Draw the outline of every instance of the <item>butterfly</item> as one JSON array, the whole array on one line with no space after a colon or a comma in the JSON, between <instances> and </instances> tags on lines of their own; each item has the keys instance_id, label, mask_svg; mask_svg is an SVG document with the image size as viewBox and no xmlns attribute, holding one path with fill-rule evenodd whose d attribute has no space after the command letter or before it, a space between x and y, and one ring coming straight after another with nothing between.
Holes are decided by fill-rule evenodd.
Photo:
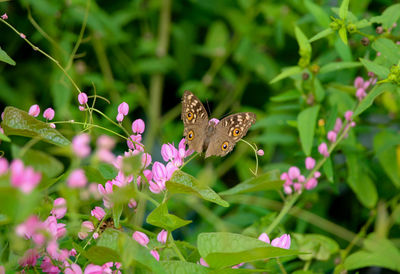
<instances>
[{"instance_id":1,"label":"butterfly","mask_svg":"<svg viewBox=\"0 0 400 274\"><path fill-rule=\"evenodd\" d=\"M245 136L248 130L256 120L256 114L249 112L244 112L231 115L224 118L218 122L214 119L209 120L207 112L200 100L190 91L185 91L182 98L182 109L181 118L184 124L184 135L189 148L200 153L205 151L205 158L215 155L216 156L224 156L230 152L238 141Z\"/></svg>"}]
</instances>

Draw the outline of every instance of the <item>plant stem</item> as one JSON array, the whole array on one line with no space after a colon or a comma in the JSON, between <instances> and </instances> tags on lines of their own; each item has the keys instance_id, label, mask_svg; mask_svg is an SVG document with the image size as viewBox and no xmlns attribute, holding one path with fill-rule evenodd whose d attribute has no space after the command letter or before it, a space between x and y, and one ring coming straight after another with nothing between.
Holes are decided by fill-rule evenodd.
<instances>
[{"instance_id":1,"label":"plant stem","mask_svg":"<svg viewBox=\"0 0 400 274\"><path fill-rule=\"evenodd\" d=\"M174 240L171 232L168 232L168 236L169 236L168 238L172 248L175 252L181 261L185 261L186 262L185 258L184 257L180 251L177 247Z\"/></svg>"},{"instance_id":2,"label":"plant stem","mask_svg":"<svg viewBox=\"0 0 400 274\"><path fill-rule=\"evenodd\" d=\"M284 205L279 214L274 220L268 227L265 232L265 233L270 234L273 230L281 221L283 217L287 214L299 197L300 195L300 193L295 193L295 194L288 198L289 199L285 201Z\"/></svg>"}]
</instances>

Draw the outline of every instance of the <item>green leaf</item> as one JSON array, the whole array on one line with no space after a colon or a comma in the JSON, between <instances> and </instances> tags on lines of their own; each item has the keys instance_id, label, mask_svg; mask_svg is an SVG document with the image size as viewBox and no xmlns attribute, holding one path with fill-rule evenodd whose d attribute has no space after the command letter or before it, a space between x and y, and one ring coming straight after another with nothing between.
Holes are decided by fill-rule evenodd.
<instances>
[{"instance_id":1,"label":"green leaf","mask_svg":"<svg viewBox=\"0 0 400 274\"><path fill-rule=\"evenodd\" d=\"M325 98L326 92L323 86L320 81L317 77L314 77L315 96L316 101L319 102L320 102Z\"/></svg>"},{"instance_id":2,"label":"green leaf","mask_svg":"<svg viewBox=\"0 0 400 274\"><path fill-rule=\"evenodd\" d=\"M141 153L139 153L139 154L127 157L123 157L122 166L122 170L125 176L134 175L135 177L138 175L142 168L141 159L143 154Z\"/></svg>"},{"instance_id":3,"label":"green leaf","mask_svg":"<svg viewBox=\"0 0 400 274\"><path fill-rule=\"evenodd\" d=\"M161 203L160 205L149 214L146 220L146 222L155 226L163 228L171 232L192 222L193 221L184 220L174 215L168 213L168 209L166 203Z\"/></svg>"},{"instance_id":4,"label":"green leaf","mask_svg":"<svg viewBox=\"0 0 400 274\"><path fill-rule=\"evenodd\" d=\"M346 19L348 14L349 0L343 0L340 6L339 11L339 16L340 18L345 20ZM347 45L347 42L346 43Z\"/></svg>"},{"instance_id":5,"label":"green leaf","mask_svg":"<svg viewBox=\"0 0 400 274\"><path fill-rule=\"evenodd\" d=\"M11 141L6 135L1 132L0 133L0 143L2 141L11 142Z\"/></svg>"},{"instance_id":6,"label":"green leaf","mask_svg":"<svg viewBox=\"0 0 400 274\"><path fill-rule=\"evenodd\" d=\"M339 34L339 36L345 45L347 45L348 44L347 31L345 26L344 26L340 28L338 32Z\"/></svg>"},{"instance_id":7,"label":"green leaf","mask_svg":"<svg viewBox=\"0 0 400 274\"><path fill-rule=\"evenodd\" d=\"M302 31L298 26L295 26L295 33L296 39L300 48L300 54L301 56L308 55L311 57L312 49L311 45L308 39Z\"/></svg>"},{"instance_id":8,"label":"green leaf","mask_svg":"<svg viewBox=\"0 0 400 274\"><path fill-rule=\"evenodd\" d=\"M386 29L392 27L393 24L399 19L400 15L400 4L395 4L390 6L379 16L372 17L369 22L376 23L380 23Z\"/></svg>"},{"instance_id":9,"label":"green leaf","mask_svg":"<svg viewBox=\"0 0 400 274\"><path fill-rule=\"evenodd\" d=\"M226 25L223 21L217 21L210 26L207 33L205 45L206 48L209 53L208 55L217 57L224 56L226 53L226 47L228 43L229 39L229 32Z\"/></svg>"},{"instance_id":10,"label":"green leaf","mask_svg":"<svg viewBox=\"0 0 400 274\"><path fill-rule=\"evenodd\" d=\"M367 70L372 72L382 79L387 78L387 77L389 74L389 69L383 66L371 61L366 59L360 58L361 63L365 66Z\"/></svg>"},{"instance_id":11,"label":"green leaf","mask_svg":"<svg viewBox=\"0 0 400 274\"><path fill-rule=\"evenodd\" d=\"M354 68L362 66L363 65L359 62L332 62L334 63L329 63L321 67L320 71L318 72L321 74L344 69Z\"/></svg>"},{"instance_id":12,"label":"green leaf","mask_svg":"<svg viewBox=\"0 0 400 274\"><path fill-rule=\"evenodd\" d=\"M288 77L296 75L301 73L303 69L298 66L292 66L294 67L290 67L283 69L283 71L278 75L270 81L270 84L272 84L284 79Z\"/></svg>"},{"instance_id":13,"label":"green leaf","mask_svg":"<svg viewBox=\"0 0 400 274\"><path fill-rule=\"evenodd\" d=\"M97 246L107 247L116 251L120 251L118 249L118 239L121 233L120 231L114 229L108 228L99 236L99 237L97 241Z\"/></svg>"},{"instance_id":14,"label":"green leaf","mask_svg":"<svg viewBox=\"0 0 400 274\"><path fill-rule=\"evenodd\" d=\"M394 43L393 41L386 38L382 38L375 40L372 44L372 48L376 50L377 52L381 52L381 56L385 58L390 64L397 64L400 59L400 53L399 46Z\"/></svg>"},{"instance_id":15,"label":"green leaf","mask_svg":"<svg viewBox=\"0 0 400 274\"><path fill-rule=\"evenodd\" d=\"M381 133L376 134L374 138L373 145L376 157L377 157L380 164L388 176L396 187L400 187L400 179L399 164L397 158L396 148L400 145L400 136L394 132L384 131L379 132Z\"/></svg>"},{"instance_id":16,"label":"green leaf","mask_svg":"<svg viewBox=\"0 0 400 274\"><path fill-rule=\"evenodd\" d=\"M334 182L333 173L333 166L332 162L331 157L328 157L326 161L323 166L324 172L329 182L333 183Z\"/></svg>"},{"instance_id":17,"label":"green leaf","mask_svg":"<svg viewBox=\"0 0 400 274\"><path fill-rule=\"evenodd\" d=\"M47 124L43 122L38 120L31 116L26 112L13 107L6 107L3 113L3 120L0 126L3 128L6 135L16 135L30 137L34 138L38 138L46 142L61 146L66 146L70 144L70 141L60 134L57 130L52 128Z\"/></svg>"},{"instance_id":18,"label":"green leaf","mask_svg":"<svg viewBox=\"0 0 400 274\"><path fill-rule=\"evenodd\" d=\"M25 165L32 166L34 170L46 175L48 178L52 178L58 175L62 172L64 168L62 163L56 158L42 151L31 149L25 151L21 158L19 153L20 149L17 145L12 145L12 154L14 158L19 158L23 161Z\"/></svg>"},{"instance_id":19,"label":"green leaf","mask_svg":"<svg viewBox=\"0 0 400 274\"><path fill-rule=\"evenodd\" d=\"M98 265L103 265L104 263L111 262L120 262L121 260L119 253L113 249L107 247L101 246L91 246L87 251L82 254L85 257L92 263Z\"/></svg>"},{"instance_id":20,"label":"green leaf","mask_svg":"<svg viewBox=\"0 0 400 274\"><path fill-rule=\"evenodd\" d=\"M120 203L116 203L118 204L114 204L112 210L112 214L114 225L117 228L121 227L120 226L119 222L121 217L124 206L124 204Z\"/></svg>"},{"instance_id":21,"label":"green leaf","mask_svg":"<svg viewBox=\"0 0 400 274\"><path fill-rule=\"evenodd\" d=\"M305 0L304 2L305 6L309 12L313 15L315 19L321 27L328 28L331 21L328 14L318 5L309 0Z\"/></svg>"},{"instance_id":22,"label":"green leaf","mask_svg":"<svg viewBox=\"0 0 400 274\"><path fill-rule=\"evenodd\" d=\"M99 167L98 169L103 178L108 179L106 180L111 180L115 178L116 177L118 173L117 169L113 166L109 164L105 163L101 163L100 165L99 163Z\"/></svg>"},{"instance_id":23,"label":"green leaf","mask_svg":"<svg viewBox=\"0 0 400 274\"><path fill-rule=\"evenodd\" d=\"M224 207L228 207L229 203L224 200L208 186L200 184L199 181L192 176L184 172L178 170L174 172L174 173L171 179L166 182L166 186L170 193L179 193L192 194L197 196L203 199L208 201L213 202Z\"/></svg>"},{"instance_id":24,"label":"green leaf","mask_svg":"<svg viewBox=\"0 0 400 274\"><path fill-rule=\"evenodd\" d=\"M330 35L334 33L334 31L330 28L328 28L318 33L309 39L310 44L311 43L325 37Z\"/></svg>"},{"instance_id":25,"label":"green leaf","mask_svg":"<svg viewBox=\"0 0 400 274\"><path fill-rule=\"evenodd\" d=\"M245 193L258 191L279 190L282 188L283 183L280 179L280 174L278 170L272 170L261 175L247 180L237 185L232 188L222 192L218 195L232 195L241 193Z\"/></svg>"},{"instance_id":26,"label":"green leaf","mask_svg":"<svg viewBox=\"0 0 400 274\"><path fill-rule=\"evenodd\" d=\"M339 251L339 245L333 240L325 236L317 234L293 234L299 247L299 251L309 254L299 255L299 258L306 261L313 259L325 261L329 259L331 256Z\"/></svg>"},{"instance_id":27,"label":"green leaf","mask_svg":"<svg viewBox=\"0 0 400 274\"><path fill-rule=\"evenodd\" d=\"M297 118L298 127L302 148L305 154L308 156L311 154L311 151L313 143L316 123L320 106L316 105L317 106L310 107L300 112Z\"/></svg>"},{"instance_id":28,"label":"green leaf","mask_svg":"<svg viewBox=\"0 0 400 274\"><path fill-rule=\"evenodd\" d=\"M363 19L359 21L355 23L354 23L357 29L361 29L369 26L372 24L371 22L365 19Z\"/></svg>"},{"instance_id":29,"label":"green leaf","mask_svg":"<svg viewBox=\"0 0 400 274\"><path fill-rule=\"evenodd\" d=\"M16 64L16 62L10 57L9 57L5 51L1 49L1 46L0 48L0 61L7 63L7 64L15 66Z\"/></svg>"},{"instance_id":30,"label":"green leaf","mask_svg":"<svg viewBox=\"0 0 400 274\"><path fill-rule=\"evenodd\" d=\"M242 262L250 262L258 260L286 256L297 255L301 253L294 250L289 250L271 246L255 238L245 236L238 234L223 232L218 232L214 233L200 233L197 240L198 249L200 254L211 267L216 268L222 268L238 264Z\"/></svg>"},{"instance_id":31,"label":"green leaf","mask_svg":"<svg viewBox=\"0 0 400 274\"><path fill-rule=\"evenodd\" d=\"M126 270L127 269L136 263L141 264L139 265L148 269L153 273L158 273L162 274L167 273L162 266L163 265L152 256L147 248L140 245L129 236L125 233L120 233L118 240L118 249L121 255L121 259L120 261Z\"/></svg>"},{"instance_id":32,"label":"green leaf","mask_svg":"<svg viewBox=\"0 0 400 274\"><path fill-rule=\"evenodd\" d=\"M284 102L293 100L298 99L301 95L299 91L295 90L288 90L290 91L286 91L278 95L271 97L270 100L274 102Z\"/></svg>"},{"instance_id":33,"label":"green leaf","mask_svg":"<svg viewBox=\"0 0 400 274\"><path fill-rule=\"evenodd\" d=\"M179 274L194 273L205 274L210 272L210 269L201 265L194 263L182 261L162 261L161 263L163 267L167 273L174 273Z\"/></svg>"},{"instance_id":34,"label":"green leaf","mask_svg":"<svg viewBox=\"0 0 400 274\"><path fill-rule=\"evenodd\" d=\"M107 181L107 179L103 177L99 170L91 166L84 166L83 168L85 172L85 176L86 176L89 182L94 182L98 183L103 184Z\"/></svg>"},{"instance_id":35,"label":"green leaf","mask_svg":"<svg viewBox=\"0 0 400 274\"><path fill-rule=\"evenodd\" d=\"M350 270L373 266L378 267L386 268L395 271L400 272L400 252L396 247L390 240L371 234L364 242L365 250L359 251L352 254L348 256L344 262L344 264L347 270Z\"/></svg>"},{"instance_id":36,"label":"green leaf","mask_svg":"<svg viewBox=\"0 0 400 274\"><path fill-rule=\"evenodd\" d=\"M386 91L391 91L395 90L396 86L394 84L388 83L383 83L383 84L375 86L368 94L360 103L354 112L354 115L358 116L372 105L376 97L377 97L381 94Z\"/></svg>"}]
</instances>

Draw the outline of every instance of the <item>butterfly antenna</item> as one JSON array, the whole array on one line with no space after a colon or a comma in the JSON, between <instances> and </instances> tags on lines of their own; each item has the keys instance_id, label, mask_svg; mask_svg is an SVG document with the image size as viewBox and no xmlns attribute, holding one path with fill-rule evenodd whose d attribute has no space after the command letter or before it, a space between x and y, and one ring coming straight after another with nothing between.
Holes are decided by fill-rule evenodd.
<instances>
[{"instance_id":1,"label":"butterfly antenna","mask_svg":"<svg viewBox=\"0 0 400 274\"><path fill-rule=\"evenodd\" d=\"M209 105L208 99L206 99L207 110L209 114L210 115L211 115L211 111Z\"/></svg>"}]
</instances>

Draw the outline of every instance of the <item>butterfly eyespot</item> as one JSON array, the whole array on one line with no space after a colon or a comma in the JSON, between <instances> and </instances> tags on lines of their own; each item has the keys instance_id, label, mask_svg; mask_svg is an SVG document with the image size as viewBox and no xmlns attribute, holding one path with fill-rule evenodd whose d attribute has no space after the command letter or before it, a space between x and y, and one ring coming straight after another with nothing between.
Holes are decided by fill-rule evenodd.
<instances>
[{"instance_id":1,"label":"butterfly eyespot","mask_svg":"<svg viewBox=\"0 0 400 274\"><path fill-rule=\"evenodd\" d=\"M241 132L242 131L238 128L235 128L233 131L233 136L235 136L235 137L239 135Z\"/></svg>"},{"instance_id":2,"label":"butterfly eyespot","mask_svg":"<svg viewBox=\"0 0 400 274\"><path fill-rule=\"evenodd\" d=\"M229 143L226 141L221 145L221 149L224 151L228 149L228 147Z\"/></svg>"},{"instance_id":3,"label":"butterfly eyespot","mask_svg":"<svg viewBox=\"0 0 400 274\"><path fill-rule=\"evenodd\" d=\"M188 112L187 114L187 118L190 122L194 117L194 116L192 112Z\"/></svg>"},{"instance_id":4,"label":"butterfly eyespot","mask_svg":"<svg viewBox=\"0 0 400 274\"><path fill-rule=\"evenodd\" d=\"M189 130L187 137L189 141L193 140L194 136L194 133L192 129L190 132Z\"/></svg>"}]
</instances>

